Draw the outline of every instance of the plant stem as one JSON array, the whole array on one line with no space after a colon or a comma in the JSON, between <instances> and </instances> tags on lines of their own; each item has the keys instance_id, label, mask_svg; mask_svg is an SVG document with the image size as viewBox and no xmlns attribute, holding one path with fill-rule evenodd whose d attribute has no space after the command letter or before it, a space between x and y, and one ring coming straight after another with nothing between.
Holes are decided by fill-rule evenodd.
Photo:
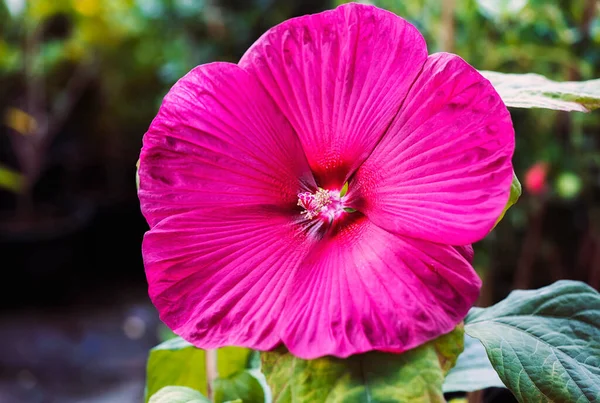
<instances>
[{"instance_id":1,"label":"plant stem","mask_svg":"<svg viewBox=\"0 0 600 403\"><path fill-rule=\"evenodd\" d=\"M205 360L207 380L207 396L209 400L213 401L213 386L214 382L218 376L217 359L217 349L211 349L209 350L205 350Z\"/></svg>"}]
</instances>

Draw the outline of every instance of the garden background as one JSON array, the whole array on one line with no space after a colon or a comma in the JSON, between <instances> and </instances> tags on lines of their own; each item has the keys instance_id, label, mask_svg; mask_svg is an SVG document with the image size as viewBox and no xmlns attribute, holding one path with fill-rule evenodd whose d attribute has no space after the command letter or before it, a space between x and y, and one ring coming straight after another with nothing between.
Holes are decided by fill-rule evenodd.
<instances>
[{"instance_id":1,"label":"garden background","mask_svg":"<svg viewBox=\"0 0 600 403\"><path fill-rule=\"evenodd\" d=\"M0 287L0 402L139 402L143 396L145 362L148 349L172 334L161 324L147 297L140 247L147 226L140 213L135 187L135 167L143 136L165 94L175 81L196 65L216 60L236 62L251 43L270 27L290 17L329 9L340 2L321 0L0 0ZM567 113L544 110L511 110L518 142L513 166L523 185L523 196L487 238L475 246L475 266L485 281L478 306L488 306L505 297L513 288L537 288L559 279L579 279L600 290L600 114ZM514 73L537 73L559 81L587 80L600 77L600 3L596 0L380 0L372 2L409 20L425 35L430 50L455 52L478 69Z\"/></svg>"}]
</instances>

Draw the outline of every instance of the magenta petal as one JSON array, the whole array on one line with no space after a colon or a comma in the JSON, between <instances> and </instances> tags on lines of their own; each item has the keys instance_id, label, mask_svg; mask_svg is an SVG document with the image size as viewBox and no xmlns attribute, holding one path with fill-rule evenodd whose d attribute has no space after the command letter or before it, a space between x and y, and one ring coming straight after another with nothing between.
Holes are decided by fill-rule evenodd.
<instances>
[{"instance_id":1,"label":"magenta petal","mask_svg":"<svg viewBox=\"0 0 600 403\"><path fill-rule=\"evenodd\" d=\"M435 54L430 57L388 132L357 173L352 196L356 199L360 209L376 224L395 233L439 243L458 245L468 244L480 240L491 230L508 199L512 177L511 159L514 148L514 134L509 113L491 84L474 69L457 56L449 54Z\"/></svg>"},{"instance_id":2,"label":"magenta petal","mask_svg":"<svg viewBox=\"0 0 600 403\"><path fill-rule=\"evenodd\" d=\"M478 296L481 282L469 263L456 248L398 236L381 229L362 217L330 239L319 241L298 271L290 290L290 295L284 309L283 341L293 354L306 359L310 359L327 354L342 357L371 350L402 352L450 331L462 320Z\"/></svg>"},{"instance_id":3,"label":"magenta petal","mask_svg":"<svg viewBox=\"0 0 600 403\"><path fill-rule=\"evenodd\" d=\"M231 63L214 63L197 67L176 83L164 99L161 109L144 137L139 169L140 181L139 196L143 212L151 226L168 216L194 210L226 206L232 208L249 205L295 206L299 192L315 188L315 184L299 141L288 123L254 77Z\"/></svg>"},{"instance_id":4,"label":"magenta petal","mask_svg":"<svg viewBox=\"0 0 600 403\"><path fill-rule=\"evenodd\" d=\"M210 214L192 212L165 218L146 234L143 244L144 261L149 285L149 294L163 321L179 335L201 348L215 348L228 345L245 346L264 350L272 348L280 342L279 325L290 282L299 264L308 252L308 244L304 240L300 226L292 224L289 218L260 207L254 207L238 210L215 210Z\"/></svg>"},{"instance_id":5,"label":"magenta petal","mask_svg":"<svg viewBox=\"0 0 600 403\"><path fill-rule=\"evenodd\" d=\"M372 6L351 3L330 11L289 20L267 31L246 53L239 64L258 78L291 123L300 138L311 167L321 187L340 187L351 173L365 160L390 124L427 57L426 45L422 36L414 27L396 15Z\"/></svg>"},{"instance_id":6,"label":"magenta petal","mask_svg":"<svg viewBox=\"0 0 600 403\"><path fill-rule=\"evenodd\" d=\"M454 246L454 248L470 263L474 262L473 261L474 255L474 250L472 246L473 245L466 245L464 246Z\"/></svg>"}]
</instances>

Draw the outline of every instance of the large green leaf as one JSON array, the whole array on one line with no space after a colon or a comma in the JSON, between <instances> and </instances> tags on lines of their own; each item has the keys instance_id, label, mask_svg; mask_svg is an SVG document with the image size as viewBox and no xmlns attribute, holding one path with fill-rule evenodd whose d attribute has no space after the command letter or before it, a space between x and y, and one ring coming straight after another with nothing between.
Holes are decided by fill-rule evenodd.
<instances>
[{"instance_id":1,"label":"large green leaf","mask_svg":"<svg viewBox=\"0 0 600 403\"><path fill-rule=\"evenodd\" d=\"M214 403L222 403L239 399L245 403L265 403L265 394L259 381L248 371L240 371L226 378L219 378L215 380L214 387Z\"/></svg>"},{"instance_id":2,"label":"large green leaf","mask_svg":"<svg viewBox=\"0 0 600 403\"><path fill-rule=\"evenodd\" d=\"M540 108L567 111L574 111L587 112L600 107L600 79L577 82L557 82L550 80L543 76L535 74L507 74L490 71L480 71L480 73L490 81L508 107L525 108Z\"/></svg>"},{"instance_id":3,"label":"large green leaf","mask_svg":"<svg viewBox=\"0 0 600 403\"><path fill-rule=\"evenodd\" d=\"M262 353L262 370L272 391L273 402L283 403L360 402L398 402L413 403L445 402L442 390L442 384L446 373L454 365L456 358L463 348L463 331L462 326L452 332L424 345L401 354L374 352L352 356L346 359L326 357L308 361L295 357L283 349Z\"/></svg>"},{"instance_id":4,"label":"large green leaf","mask_svg":"<svg viewBox=\"0 0 600 403\"><path fill-rule=\"evenodd\" d=\"M491 362L504 383L515 395L520 402L567 402L571 403L600 402L600 294L584 283L571 281L560 281L550 286L530 291L514 291L504 300L489 308L473 308L465 320L465 332L483 342Z\"/></svg>"},{"instance_id":5,"label":"large green leaf","mask_svg":"<svg viewBox=\"0 0 600 403\"><path fill-rule=\"evenodd\" d=\"M491 364L485 349L480 341L465 334L464 351L459 356L455 366L449 372L444 382L443 387L444 393L457 392L470 392L484 389L492 387L504 387L504 385Z\"/></svg>"},{"instance_id":6,"label":"large green leaf","mask_svg":"<svg viewBox=\"0 0 600 403\"><path fill-rule=\"evenodd\" d=\"M205 356L205 351L195 347L181 338L177 337L160 344L150 351L147 368L146 400L160 389L166 386L186 386L207 394L207 386ZM217 351L217 361L219 377L226 378L241 370L248 368L251 350L238 347L225 347Z\"/></svg>"},{"instance_id":7,"label":"large green leaf","mask_svg":"<svg viewBox=\"0 0 600 403\"><path fill-rule=\"evenodd\" d=\"M191 388L179 386L168 386L161 389L149 399L149 403L211 403L208 399L199 392Z\"/></svg>"}]
</instances>

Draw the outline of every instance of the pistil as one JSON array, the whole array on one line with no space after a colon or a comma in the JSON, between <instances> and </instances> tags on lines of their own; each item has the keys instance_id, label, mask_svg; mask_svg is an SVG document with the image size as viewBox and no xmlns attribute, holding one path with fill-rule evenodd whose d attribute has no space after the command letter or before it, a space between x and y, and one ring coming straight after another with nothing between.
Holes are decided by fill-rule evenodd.
<instances>
[{"instance_id":1,"label":"pistil","mask_svg":"<svg viewBox=\"0 0 600 403\"><path fill-rule=\"evenodd\" d=\"M347 187L346 185L342 190L330 190L319 188L313 193L309 192L305 192L298 194L298 205L305 209L300 213L310 220L318 218L331 222L351 210L348 208L344 204Z\"/></svg>"}]
</instances>

